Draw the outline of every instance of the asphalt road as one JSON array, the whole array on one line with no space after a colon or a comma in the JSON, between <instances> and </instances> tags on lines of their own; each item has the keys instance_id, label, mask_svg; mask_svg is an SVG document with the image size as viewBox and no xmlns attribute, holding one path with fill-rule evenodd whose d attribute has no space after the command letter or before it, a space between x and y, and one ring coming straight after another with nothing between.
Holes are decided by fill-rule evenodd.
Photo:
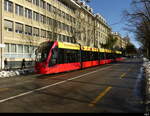
<instances>
[{"instance_id":1,"label":"asphalt road","mask_svg":"<svg viewBox=\"0 0 150 116\"><path fill-rule=\"evenodd\" d=\"M140 74L140 68L142 63L140 59L128 59L121 62L114 63L106 65L103 65L96 67L64 73L49 75L41 75L33 74L35 75L22 76L10 78L0 79L0 113L5 112L38 113L43 113L41 112L50 113L144 113L145 111L142 99L142 86Z\"/></svg>"}]
</instances>

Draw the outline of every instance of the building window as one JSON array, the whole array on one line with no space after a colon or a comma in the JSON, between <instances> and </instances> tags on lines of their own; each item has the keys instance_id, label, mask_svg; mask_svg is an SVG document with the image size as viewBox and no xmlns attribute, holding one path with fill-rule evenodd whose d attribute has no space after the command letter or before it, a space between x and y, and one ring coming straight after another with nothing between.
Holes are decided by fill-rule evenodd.
<instances>
[{"instance_id":1,"label":"building window","mask_svg":"<svg viewBox=\"0 0 150 116\"><path fill-rule=\"evenodd\" d=\"M23 16L23 6L17 5L16 3L15 8L15 13L20 16Z\"/></svg>"},{"instance_id":2,"label":"building window","mask_svg":"<svg viewBox=\"0 0 150 116\"><path fill-rule=\"evenodd\" d=\"M25 17L31 19L32 19L32 10L25 8Z\"/></svg>"},{"instance_id":3,"label":"building window","mask_svg":"<svg viewBox=\"0 0 150 116\"><path fill-rule=\"evenodd\" d=\"M63 41L63 35L61 33L59 36L59 40L62 41Z\"/></svg>"},{"instance_id":4,"label":"building window","mask_svg":"<svg viewBox=\"0 0 150 116\"><path fill-rule=\"evenodd\" d=\"M33 4L36 4L34 5L39 6L39 0L33 0Z\"/></svg>"},{"instance_id":5,"label":"building window","mask_svg":"<svg viewBox=\"0 0 150 116\"><path fill-rule=\"evenodd\" d=\"M40 7L44 9L46 8L46 2L44 0L40 0Z\"/></svg>"},{"instance_id":6,"label":"building window","mask_svg":"<svg viewBox=\"0 0 150 116\"><path fill-rule=\"evenodd\" d=\"M68 37L67 35L67 42L71 42L70 39L69 35Z\"/></svg>"},{"instance_id":7,"label":"building window","mask_svg":"<svg viewBox=\"0 0 150 116\"><path fill-rule=\"evenodd\" d=\"M42 38L46 38L46 31L45 30L41 30L41 36Z\"/></svg>"},{"instance_id":8,"label":"building window","mask_svg":"<svg viewBox=\"0 0 150 116\"><path fill-rule=\"evenodd\" d=\"M67 14L66 13L66 18L69 22L70 18L69 20L70 16Z\"/></svg>"},{"instance_id":9,"label":"building window","mask_svg":"<svg viewBox=\"0 0 150 116\"><path fill-rule=\"evenodd\" d=\"M48 31L47 32L47 38L50 39L52 38L52 32Z\"/></svg>"},{"instance_id":10,"label":"building window","mask_svg":"<svg viewBox=\"0 0 150 116\"><path fill-rule=\"evenodd\" d=\"M31 26L27 26L26 24L25 29L25 34L28 35L32 35L32 27Z\"/></svg>"},{"instance_id":11,"label":"building window","mask_svg":"<svg viewBox=\"0 0 150 116\"><path fill-rule=\"evenodd\" d=\"M24 45L24 53L29 53L29 46L28 45Z\"/></svg>"},{"instance_id":12,"label":"building window","mask_svg":"<svg viewBox=\"0 0 150 116\"><path fill-rule=\"evenodd\" d=\"M34 52L34 46L29 46L29 53L33 54Z\"/></svg>"},{"instance_id":13,"label":"building window","mask_svg":"<svg viewBox=\"0 0 150 116\"><path fill-rule=\"evenodd\" d=\"M16 53L16 45L15 44L11 44L11 47L10 52L15 53Z\"/></svg>"},{"instance_id":14,"label":"building window","mask_svg":"<svg viewBox=\"0 0 150 116\"><path fill-rule=\"evenodd\" d=\"M32 0L25 0L28 2L32 3Z\"/></svg>"},{"instance_id":15,"label":"building window","mask_svg":"<svg viewBox=\"0 0 150 116\"><path fill-rule=\"evenodd\" d=\"M41 23L46 24L46 16L45 16L41 14L40 17L40 22L43 22Z\"/></svg>"},{"instance_id":16,"label":"building window","mask_svg":"<svg viewBox=\"0 0 150 116\"><path fill-rule=\"evenodd\" d=\"M61 28L61 22L57 21L57 26L60 30Z\"/></svg>"},{"instance_id":17,"label":"building window","mask_svg":"<svg viewBox=\"0 0 150 116\"><path fill-rule=\"evenodd\" d=\"M61 10L58 9L57 12L60 17L61 17Z\"/></svg>"},{"instance_id":18,"label":"building window","mask_svg":"<svg viewBox=\"0 0 150 116\"><path fill-rule=\"evenodd\" d=\"M51 9L52 7L52 11L55 15L56 9L56 7L52 6Z\"/></svg>"},{"instance_id":19,"label":"building window","mask_svg":"<svg viewBox=\"0 0 150 116\"><path fill-rule=\"evenodd\" d=\"M9 12L13 12L13 3L8 0L5 0L4 3L4 10Z\"/></svg>"},{"instance_id":20,"label":"building window","mask_svg":"<svg viewBox=\"0 0 150 116\"><path fill-rule=\"evenodd\" d=\"M15 23L15 29L16 33L23 33L23 24L17 23Z\"/></svg>"},{"instance_id":21,"label":"building window","mask_svg":"<svg viewBox=\"0 0 150 116\"><path fill-rule=\"evenodd\" d=\"M65 35L63 35L63 39L61 40L65 41Z\"/></svg>"},{"instance_id":22,"label":"building window","mask_svg":"<svg viewBox=\"0 0 150 116\"><path fill-rule=\"evenodd\" d=\"M57 40L57 33L53 33L53 39L56 40Z\"/></svg>"},{"instance_id":23,"label":"building window","mask_svg":"<svg viewBox=\"0 0 150 116\"><path fill-rule=\"evenodd\" d=\"M58 34L58 39L57 37L58 41L61 41L61 34Z\"/></svg>"},{"instance_id":24,"label":"building window","mask_svg":"<svg viewBox=\"0 0 150 116\"><path fill-rule=\"evenodd\" d=\"M4 29L11 32L13 31L13 22L8 20L4 20Z\"/></svg>"},{"instance_id":25,"label":"building window","mask_svg":"<svg viewBox=\"0 0 150 116\"><path fill-rule=\"evenodd\" d=\"M18 53L23 53L23 45L18 45Z\"/></svg>"},{"instance_id":26,"label":"building window","mask_svg":"<svg viewBox=\"0 0 150 116\"><path fill-rule=\"evenodd\" d=\"M64 28L61 29L65 30L65 25L66 24L62 23L62 27Z\"/></svg>"},{"instance_id":27,"label":"building window","mask_svg":"<svg viewBox=\"0 0 150 116\"><path fill-rule=\"evenodd\" d=\"M62 10L62 16L65 20L65 14Z\"/></svg>"},{"instance_id":28,"label":"building window","mask_svg":"<svg viewBox=\"0 0 150 116\"><path fill-rule=\"evenodd\" d=\"M33 30L33 36L37 36L38 38L39 34L39 29L34 27Z\"/></svg>"},{"instance_id":29,"label":"building window","mask_svg":"<svg viewBox=\"0 0 150 116\"><path fill-rule=\"evenodd\" d=\"M47 24L49 25L53 25L53 19L52 19L48 17L47 18Z\"/></svg>"},{"instance_id":30,"label":"building window","mask_svg":"<svg viewBox=\"0 0 150 116\"><path fill-rule=\"evenodd\" d=\"M5 43L5 47L4 51L7 53L9 53L9 44L7 43Z\"/></svg>"},{"instance_id":31,"label":"building window","mask_svg":"<svg viewBox=\"0 0 150 116\"><path fill-rule=\"evenodd\" d=\"M50 13L52 11L52 7L51 4L47 3L47 9Z\"/></svg>"},{"instance_id":32,"label":"building window","mask_svg":"<svg viewBox=\"0 0 150 116\"><path fill-rule=\"evenodd\" d=\"M39 21L39 13L35 12L33 12L33 20L38 21Z\"/></svg>"}]
</instances>

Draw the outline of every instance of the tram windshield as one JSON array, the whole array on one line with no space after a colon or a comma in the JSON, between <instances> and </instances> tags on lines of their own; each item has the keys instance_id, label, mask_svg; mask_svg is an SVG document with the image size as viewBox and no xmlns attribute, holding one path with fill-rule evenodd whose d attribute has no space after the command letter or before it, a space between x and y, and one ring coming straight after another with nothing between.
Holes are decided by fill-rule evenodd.
<instances>
[{"instance_id":1,"label":"tram windshield","mask_svg":"<svg viewBox=\"0 0 150 116\"><path fill-rule=\"evenodd\" d=\"M35 55L36 53L36 62L44 62L47 58L50 50L54 42L45 42L41 44L40 45L37 49Z\"/></svg>"}]
</instances>

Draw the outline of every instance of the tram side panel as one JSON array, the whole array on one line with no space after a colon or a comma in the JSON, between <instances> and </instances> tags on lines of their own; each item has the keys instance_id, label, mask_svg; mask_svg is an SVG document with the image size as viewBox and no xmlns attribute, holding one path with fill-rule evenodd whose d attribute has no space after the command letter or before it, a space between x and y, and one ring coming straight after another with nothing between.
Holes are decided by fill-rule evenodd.
<instances>
[{"instance_id":1,"label":"tram side panel","mask_svg":"<svg viewBox=\"0 0 150 116\"><path fill-rule=\"evenodd\" d=\"M82 51L82 67L85 68L96 66L100 65L99 64L98 56L98 52L96 53L97 52L87 51Z\"/></svg>"},{"instance_id":2,"label":"tram side panel","mask_svg":"<svg viewBox=\"0 0 150 116\"><path fill-rule=\"evenodd\" d=\"M100 52L99 55L100 61L100 65L104 65L105 63L105 53L104 52Z\"/></svg>"}]
</instances>

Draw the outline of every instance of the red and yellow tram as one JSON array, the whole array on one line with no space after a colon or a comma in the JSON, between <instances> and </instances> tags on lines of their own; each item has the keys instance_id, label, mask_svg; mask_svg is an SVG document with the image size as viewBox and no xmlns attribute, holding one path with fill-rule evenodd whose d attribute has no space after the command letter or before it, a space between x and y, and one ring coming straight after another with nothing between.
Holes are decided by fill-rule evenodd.
<instances>
[{"instance_id":1,"label":"red and yellow tram","mask_svg":"<svg viewBox=\"0 0 150 116\"><path fill-rule=\"evenodd\" d=\"M115 61L124 60L121 58L121 54L123 54L119 51L114 51L106 49L93 48L86 46L82 46L78 44L74 44L65 42L51 41L52 42L48 41L47 42L41 43L37 50L36 51L36 57L35 72L41 74L48 74L57 73L75 70L82 69L86 68L110 63Z\"/></svg>"}]
</instances>

